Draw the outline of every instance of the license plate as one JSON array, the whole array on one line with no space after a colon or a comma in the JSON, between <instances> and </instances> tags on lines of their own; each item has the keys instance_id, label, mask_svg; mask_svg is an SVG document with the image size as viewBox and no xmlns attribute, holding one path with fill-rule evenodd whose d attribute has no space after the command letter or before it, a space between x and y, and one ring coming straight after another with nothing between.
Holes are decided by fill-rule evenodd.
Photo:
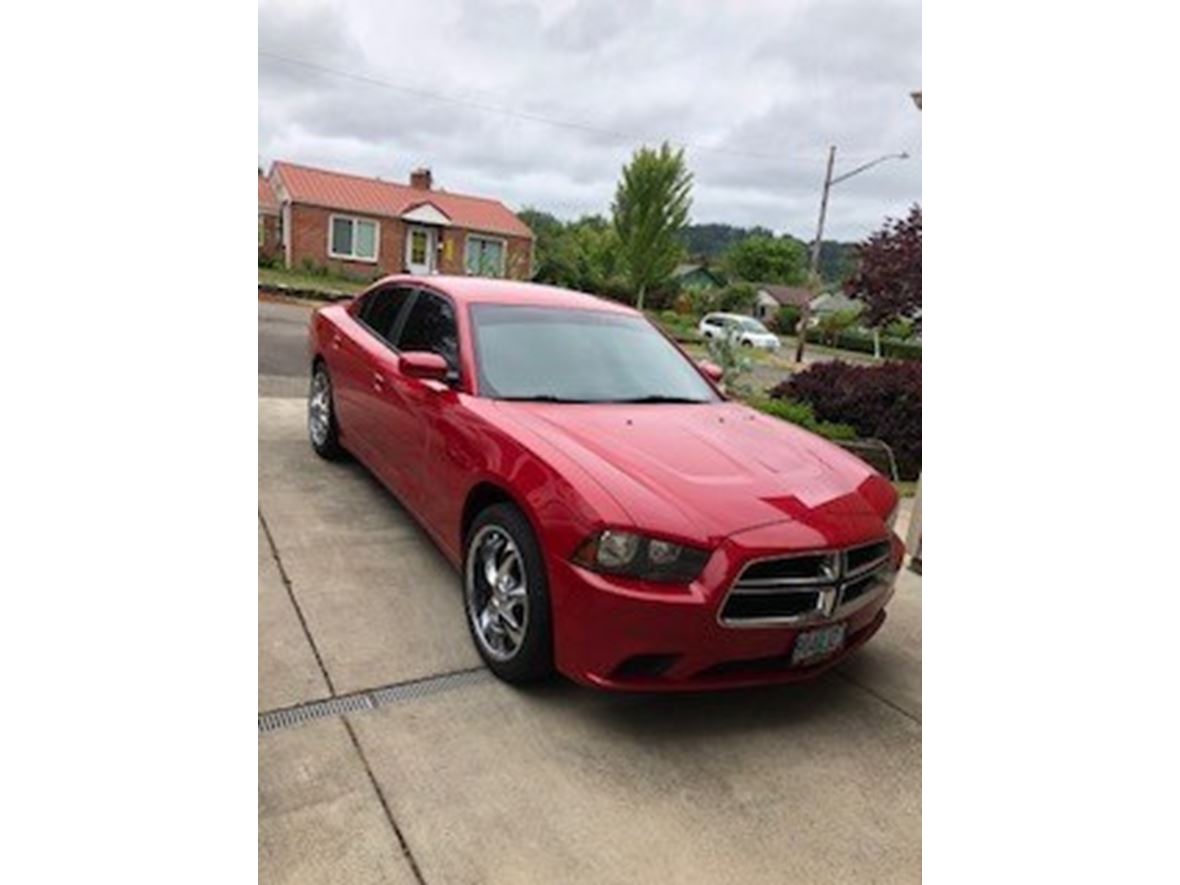
<instances>
[{"instance_id":1,"label":"license plate","mask_svg":"<svg viewBox=\"0 0 1180 885\"><path fill-rule=\"evenodd\" d=\"M831 655L843 647L845 635L845 624L836 624L801 633L796 638L792 654L792 664L799 664L825 657Z\"/></svg>"}]
</instances>

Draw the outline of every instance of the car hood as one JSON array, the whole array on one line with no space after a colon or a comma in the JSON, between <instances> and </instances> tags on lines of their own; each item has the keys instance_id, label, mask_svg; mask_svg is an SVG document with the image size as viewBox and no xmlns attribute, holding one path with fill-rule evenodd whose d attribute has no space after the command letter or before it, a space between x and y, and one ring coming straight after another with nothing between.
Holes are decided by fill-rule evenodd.
<instances>
[{"instance_id":1,"label":"car hood","mask_svg":"<svg viewBox=\"0 0 1180 885\"><path fill-rule=\"evenodd\" d=\"M892 505L893 488L870 467L838 447L788 423L734 403L700 404L565 404L497 402L502 416L573 459L616 500L638 528L709 543L751 527L798 518L819 526L826 520L852 517L878 519Z\"/></svg>"}]
</instances>

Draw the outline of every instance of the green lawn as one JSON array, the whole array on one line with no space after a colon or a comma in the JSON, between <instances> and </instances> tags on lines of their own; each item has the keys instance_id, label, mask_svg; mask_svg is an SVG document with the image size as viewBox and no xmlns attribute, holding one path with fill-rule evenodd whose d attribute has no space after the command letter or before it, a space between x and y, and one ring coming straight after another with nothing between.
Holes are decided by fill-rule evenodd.
<instances>
[{"instance_id":1,"label":"green lawn","mask_svg":"<svg viewBox=\"0 0 1180 885\"><path fill-rule=\"evenodd\" d=\"M258 268L258 280L259 284L282 285L300 289L306 289L331 293L355 294L365 288L369 283L355 281L334 276L322 276L281 268Z\"/></svg>"}]
</instances>

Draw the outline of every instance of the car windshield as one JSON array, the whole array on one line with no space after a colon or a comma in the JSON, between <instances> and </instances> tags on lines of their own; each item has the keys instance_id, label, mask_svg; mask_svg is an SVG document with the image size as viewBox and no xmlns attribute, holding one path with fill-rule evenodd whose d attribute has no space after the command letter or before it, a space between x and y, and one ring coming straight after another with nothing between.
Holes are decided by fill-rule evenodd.
<instances>
[{"instance_id":1,"label":"car windshield","mask_svg":"<svg viewBox=\"0 0 1180 885\"><path fill-rule=\"evenodd\" d=\"M715 402L719 398L694 367L674 346L641 317L599 311L511 305L476 304L471 307L481 393L494 398L564 402Z\"/></svg>"},{"instance_id":2,"label":"car windshield","mask_svg":"<svg viewBox=\"0 0 1180 885\"><path fill-rule=\"evenodd\" d=\"M743 318L738 321L740 325L744 330L758 333L769 334L769 332L765 326L758 321L752 318Z\"/></svg>"}]
</instances>

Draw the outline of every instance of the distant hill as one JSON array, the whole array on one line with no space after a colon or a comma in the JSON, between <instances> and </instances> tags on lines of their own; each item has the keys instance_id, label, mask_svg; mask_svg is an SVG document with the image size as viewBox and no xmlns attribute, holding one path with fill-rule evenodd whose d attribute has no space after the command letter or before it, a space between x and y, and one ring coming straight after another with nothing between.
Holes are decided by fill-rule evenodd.
<instances>
[{"instance_id":1,"label":"distant hill","mask_svg":"<svg viewBox=\"0 0 1180 885\"><path fill-rule=\"evenodd\" d=\"M759 226L747 228L733 226L728 224L692 224L685 228L682 238L687 250L694 260L703 260L709 263L717 262L724 252L735 243L754 235L774 237L773 231ZM855 243L847 243L825 240L821 251L820 274L827 283L838 283L853 270L855 258Z\"/></svg>"}]
</instances>

